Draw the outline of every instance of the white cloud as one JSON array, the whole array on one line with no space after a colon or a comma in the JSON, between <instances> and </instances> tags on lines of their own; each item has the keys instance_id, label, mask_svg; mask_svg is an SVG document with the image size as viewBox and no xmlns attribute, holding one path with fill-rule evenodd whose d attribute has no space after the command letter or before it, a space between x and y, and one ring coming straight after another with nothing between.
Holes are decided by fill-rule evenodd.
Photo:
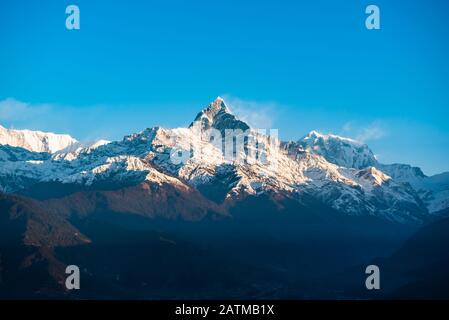
<instances>
[{"instance_id":1,"label":"white cloud","mask_svg":"<svg viewBox=\"0 0 449 320\"><path fill-rule=\"evenodd\" d=\"M351 132L352 130L352 126L353 128L352 122L346 122L343 126L342 130L345 132Z\"/></svg>"},{"instance_id":2,"label":"white cloud","mask_svg":"<svg viewBox=\"0 0 449 320\"><path fill-rule=\"evenodd\" d=\"M94 119L100 119L100 107L95 106L86 108L83 108L83 112L81 116L79 108L54 104L42 103L29 103L17 100L13 98L8 98L0 102L0 125L10 128L37 130L62 134L70 134L76 138L80 138L73 134L81 128L85 128L84 140L97 140L89 137L93 134L98 133L98 139L103 137L96 131L101 129L99 124L93 125Z\"/></svg>"},{"instance_id":3,"label":"white cloud","mask_svg":"<svg viewBox=\"0 0 449 320\"><path fill-rule=\"evenodd\" d=\"M231 111L241 120L249 124L252 128L263 129L272 129L277 112L276 111L280 108L276 103L268 102L260 102L240 99L240 98L228 95L223 95L222 97Z\"/></svg>"},{"instance_id":4,"label":"white cloud","mask_svg":"<svg viewBox=\"0 0 449 320\"><path fill-rule=\"evenodd\" d=\"M361 129L359 133L356 137L356 139L362 142L372 141L374 140L378 140L386 136L386 132L382 125L377 122L375 122L370 124L370 125L366 127Z\"/></svg>"},{"instance_id":5,"label":"white cloud","mask_svg":"<svg viewBox=\"0 0 449 320\"><path fill-rule=\"evenodd\" d=\"M31 105L31 104L19 101L13 98L7 98L7 99L0 101L0 121L23 121L34 118L41 115L46 114L51 111L51 106L46 104L41 104Z\"/></svg>"},{"instance_id":6,"label":"white cloud","mask_svg":"<svg viewBox=\"0 0 449 320\"><path fill-rule=\"evenodd\" d=\"M369 141L378 140L383 138L388 134L383 123L379 121L374 121L366 125L362 125L351 122L347 122L342 126L342 131L344 135L352 137L356 140L365 143Z\"/></svg>"}]
</instances>

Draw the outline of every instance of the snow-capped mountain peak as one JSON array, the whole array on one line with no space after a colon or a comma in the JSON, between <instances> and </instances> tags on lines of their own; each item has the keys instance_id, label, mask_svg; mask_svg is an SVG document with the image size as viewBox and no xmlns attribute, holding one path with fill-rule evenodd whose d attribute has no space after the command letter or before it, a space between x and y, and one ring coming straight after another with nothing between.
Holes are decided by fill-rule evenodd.
<instances>
[{"instance_id":1,"label":"snow-capped mountain peak","mask_svg":"<svg viewBox=\"0 0 449 320\"><path fill-rule=\"evenodd\" d=\"M213 102L211 102L207 109L212 112L216 114L219 112L231 113L231 112L223 98L222 99L219 95Z\"/></svg>"},{"instance_id":2,"label":"snow-capped mountain peak","mask_svg":"<svg viewBox=\"0 0 449 320\"><path fill-rule=\"evenodd\" d=\"M77 144L77 140L66 134L56 134L49 132L8 129L0 125L0 145L8 145L14 147L19 147L34 152L41 152L54 153Z\"/></svg>"},{"instance_id":3,"label":"snow-capped mountain peak","mask_svg":"<svg viewBox=\"0 0 449 320\"><path fill-rule=\"evenodd\" d=\"M308 141L308 140L313 141L320 139L327 141L331 140L335 140L342 141L355 146L361 146L364 144L354 139L353 139L332 134L324 134L319 132L315 130L310 131L307 135L303 137L303 140Z\"/></svg>"},{"instance_id":4,"label":"snow-capped mountain peak","mask_svg":"<svg viewBox=\"0 0 449 320\"><path fill-rule=\"evenodd\" d=\"M207 130L211 128L217 129L223 132L226 129L240 129L244 131L248 130L250 128L248 124L236 118L236 116L232 114L230 110L227 106L225 102L221 97L218 97L200 112L198 114L190 126L191 127L198 125L200 126L201 130Z\"/></svg>"},{"instance_id":5,"label":"snow-capped mountain peak","mask_svg":"<svg viewBox=\"0 0 449 320\"><path fill-rule=\"evenodd\" d=\"M367 145L352 139L346 138L331 134L322 134L316 131L312 131L297 142L304 149L323 156L328 161L343 167L349 168L362 169L367 167L376 165L377 161L373 153Z\"/></svg>"}]
</instances>

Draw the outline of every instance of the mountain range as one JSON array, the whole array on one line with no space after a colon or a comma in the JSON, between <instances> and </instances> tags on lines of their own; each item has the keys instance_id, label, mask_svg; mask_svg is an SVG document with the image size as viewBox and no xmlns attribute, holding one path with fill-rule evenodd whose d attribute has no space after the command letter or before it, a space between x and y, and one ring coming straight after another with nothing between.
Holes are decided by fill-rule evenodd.
<instances>
[{"instance_id":1,"label":"mountain range","mask_svg":"<svg viewBox=\"0 0 449 320\"><path fill-rule=\"evenodd\" d=\"M0 128L0 190L7 193L32 194L36 185L60 183L64 188L89 188L98 183L118 185L140 180L155 183L165 182L201 191L219 186L214 196L202 194L219 205L249 195L259 194L269 191L285 193L292 197L303 194L309 194L330 205L344 214L361 215L376 215L401 222L420 222L428 216L449 207L449 172L427 178L419 168L404 164L387 165L379 163L367 145L350 139L328 134L323 134L313 131L297 141L281 142L274 146L266 143L269 161L277 163L275 168L257 162L252 164L224 157L219 146L203 139L200 133L210 128L221 130L234 129L249 130L246 134L262 141L269 138L251 130L248 125L234 116L221 98L217 99L199 113L189 128L168 129L156 127L125 137L122 141L109 142L104 140L85 146L70 136L24 130L12 130ZM175 164L169 155L178 149L189 150L192 145L201 147L202 155L194 155L182 163ZM198 132L192 125L197 122L202 124Z\"/></svg>"},{"instance_id":2,"label":"mountain range","mask_svg":"<svg viewBox=\"0 0 449 320\"><path fill-rule=\"evenodd\" d=\"M83 297L191 297L201 284L201 297L306 297L314 292L311 281L327 272L325 266L330 264L342 270L358 263L391 253L416 230L445 216L449 207L449 172L427 177L419 168L406 164L381 164L367 145L351 139L313 131L296 141L282 141L238 119L220 97L198 113L189 127L172 129L153 127L112 142L103 140L84 145L70 136L24 130L0 129L0 296L49 296L72 295L62 289L64 265L76 262L85 266L84 276L104 289L90 288ZM145 271L126 261L130 259L145 266ZM180 263L184 263L193 274L186 274ZM219 281L212 280L211 269L218 274ZM193 256L201 257L202 265ZM146 283L158 283L151 288Z\"/></svg>"}]
</instances>

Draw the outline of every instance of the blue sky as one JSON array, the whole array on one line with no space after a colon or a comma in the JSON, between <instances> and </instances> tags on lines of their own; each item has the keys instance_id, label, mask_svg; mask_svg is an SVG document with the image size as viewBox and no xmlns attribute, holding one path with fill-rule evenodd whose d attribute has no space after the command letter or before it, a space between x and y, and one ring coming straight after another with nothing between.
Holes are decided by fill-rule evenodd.
<instances>
[{"instance_id":1,"label":"blue sky","mask_svg":"<svg viewBox=\"0 0 449 320\"><path fill-rule=\"evenodd\" d=\"M98 138L119 139L124 135L157 125L171 127L187 125L199 110L218 95L224 96L237 113L252 120L256 125L278 128L283 139L298 139L312 129L339 134L365 141L384 163L401 162L421 166L428 175L449 170L449 2L436 0L312 1L234 1L111 1L75 0L69 1L17 0L0 3L0 124L6 127L27 128L69 133L81 140L90 140ZM381 12L381 30L371 32L365 28L365 7L370 4L379 5ZM81 12L81 30L69 31L65 28L65 7L70 4L78 5Z\"/></svg>"}]
</instances>

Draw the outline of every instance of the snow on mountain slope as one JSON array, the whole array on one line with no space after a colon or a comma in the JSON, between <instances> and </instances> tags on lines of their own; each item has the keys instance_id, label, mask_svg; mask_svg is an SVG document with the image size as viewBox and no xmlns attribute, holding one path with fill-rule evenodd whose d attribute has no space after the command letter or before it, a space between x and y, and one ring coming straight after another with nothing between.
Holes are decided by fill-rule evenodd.
<instances>
[{"instance_id":1,"label":"snow on mountain slope","mask_svg":"<svg viewBox=\"0 0 449 320\"><path fill-rule=\"evenodd\" d=\"M348 139L313 132L298 142L283 142L254 130L234 116L221 98L217 98L197 115L194 122L187 128L168 129L155 127L127 136L122 140L85 148L77 148L71 152L54 154L49 158L9 158L0 165L0 189L7 192L15 192L29 188L38 183L55 181L66 184L74 184L93 187L98 183L126 183L145 180L155 184L161 182L187 184L195 188L218 203L237 200L248 195L255 195L270 191L286 193L294 198L302 194L309 194L346 214L355 215L373 215L400 222L422 220L427 210L414 190L408 186L398 182L373 166L378 163L367 146ZM238 129L229 140L225 129ZM241 141L241 148L237 148L237 141Z\"/></svg>"},{"instance_id":2,"label":"snow on mountain slope","mask_svg":"<svg viewBox=\"0 0 449 320\"><path fill-rule=\"evenodd\" d=\"M415 167L405 164L382 164L378 162L370 148L367 145L355 140L331 134L322 134L316 131L312 131L297 142L301 150L306 150L312 153L323 156L326 160L339 166L347 168L364 169L373 166L390 176L397 182L408 183L418 190L422 185L422 180L426 178L420 168Z\"/></svg>"},{"instance_id":3,"label":"snow on mountain slope","mask_svg":"<svg viewBox=\"0 0 449 320\"><path fill-rule=\"evenodd\" d=\"M428 206L430 212L438 212L443 210L449 208L449 171L444 173L435 175L428 177L423 178L422 183L419 189L419 192L424 201Z\"/></svg>"},{"instance_id":4,"label":"snow on mountain slope","mask_svg":"<svg viewBox=\"0 0 449 320\"><path fill-rule=\"evenodd\" d=\"M392 176L396 181L409 184L417 191L421 198L426 204L430 212L432 213L441 211L449 207L449 172L447 172L431 176L427 176L422 172L420 168L402 164L393 164L389 165L379 164L378 167L385 172Z\"/></svg>"},{"instance_id":5,"label":"snow on mountain slope","mask_svg":"<svg viewBox=\"0 0 449 320\"><path fill-rule=\"evenodd\" d=\"M25 149L17 147L13 147L8 145L0 145L0 163L6 161L38 161L47 160L50 158L50 154L43 152L41 153L29 151Z\"/></svg>"},{"instance_id":6,"label":"snow on mountain slope","mask_svg":"<svg viewBox=\"0 0 449 320\"><path fill-rule=\"evenodd\" d=\"M361 169L375 165L377 162L374 155L367 145L348 138L345 138L329 134L325 135L317 132L318 131L312 131L297 142L304 148L304 149L323 156L329 161L343 167Z\"/></svg>"},{"instance_id":7,"label":"snow on mountain slope","mask_svg":"<svg viewBox=\"0 0 449 320\"><path fill-rule=\"evenodd\" d=\"M240 129L244 131L249 129L249 126L244 122L237 119L231 112L224 101L221 97L217 97L209 106L201 111L196 117L190 126L191 127L196 123L200 123L201 130L206 130L211 128L215 128L223 132L226 129Z\"/></svg>"},{"instance_id":8,"label":"snow on mountain slope","mask_svg":"<svg viewBox=\"0 0 449 320\"><path fill-rule=\"evenodd\" d=\"M308 151L315 154L323 156L328 161L342 167L358 169L365 169L370 167L374 167L391 177L395 183L400 183L410 185L420 197L431 213L439 211L449 207L449 178L444 174L433 177L427 177L420 168L411 166L407 164L383 164L378 162L373 153L368 146L354 140L329 134L326 135L313 131L298 141L299 148L298 151ZM290 149L292 145L290 142Z\"/></svg>"},{"instance_id":9,"label":"snow on mountain slope","mask_svg":"<svg viewBox=\"0 0 449 320\"><path fill-rule=\"evenodd\" d=\"M67 148L79 142L67 134L57 134L39 131L7 129L1 126L0 127L0 144L23 148L30 151L37 152L44 152L53 153Z\"/></svg>"},{"instance_id":10,"label":"snow on mountain slope","mask_svg":"<svg viewBox=\"0 0 449 320\"><path fill-rule=\"evenodd\" d=\"M426 177L420 168L411 166L406 164L382 164L378 163L376 166L383 171L395 179L397 182L408 183L417 190L421 189L423 185L423 181Z\"/></svg>"},{"instance_id":11,"label":"snow on mountain slope","mask_svg":"<svg viewBox=\"0 0 449 320\"><path fill-rule=\"evenodd\" d=\"M91 143L82 143L78 142L72 145L57 152L52 156L54 160L62 159L70 161L75 159L82 153L88 153L103 145L110 143L110 141L102 139L99 140Z\"/></svg>"},{"instance_id":12,"label":"snow on mountain slope","mask_svg":"<svg viewBox=\"0 0 449 320\"><path fill-rule=\"evenodd\" d=\"M425 217L426 209L413 189L394 182L390 177L373 167L366 168L362 170L340 167L326 161L323 157L315 155L306 151L295 156L305 175L309 180L302 186L307 192L336 209L352 215L366 215L379 216L394 221L419 221Z\"/></svg>"}]
</instances>

